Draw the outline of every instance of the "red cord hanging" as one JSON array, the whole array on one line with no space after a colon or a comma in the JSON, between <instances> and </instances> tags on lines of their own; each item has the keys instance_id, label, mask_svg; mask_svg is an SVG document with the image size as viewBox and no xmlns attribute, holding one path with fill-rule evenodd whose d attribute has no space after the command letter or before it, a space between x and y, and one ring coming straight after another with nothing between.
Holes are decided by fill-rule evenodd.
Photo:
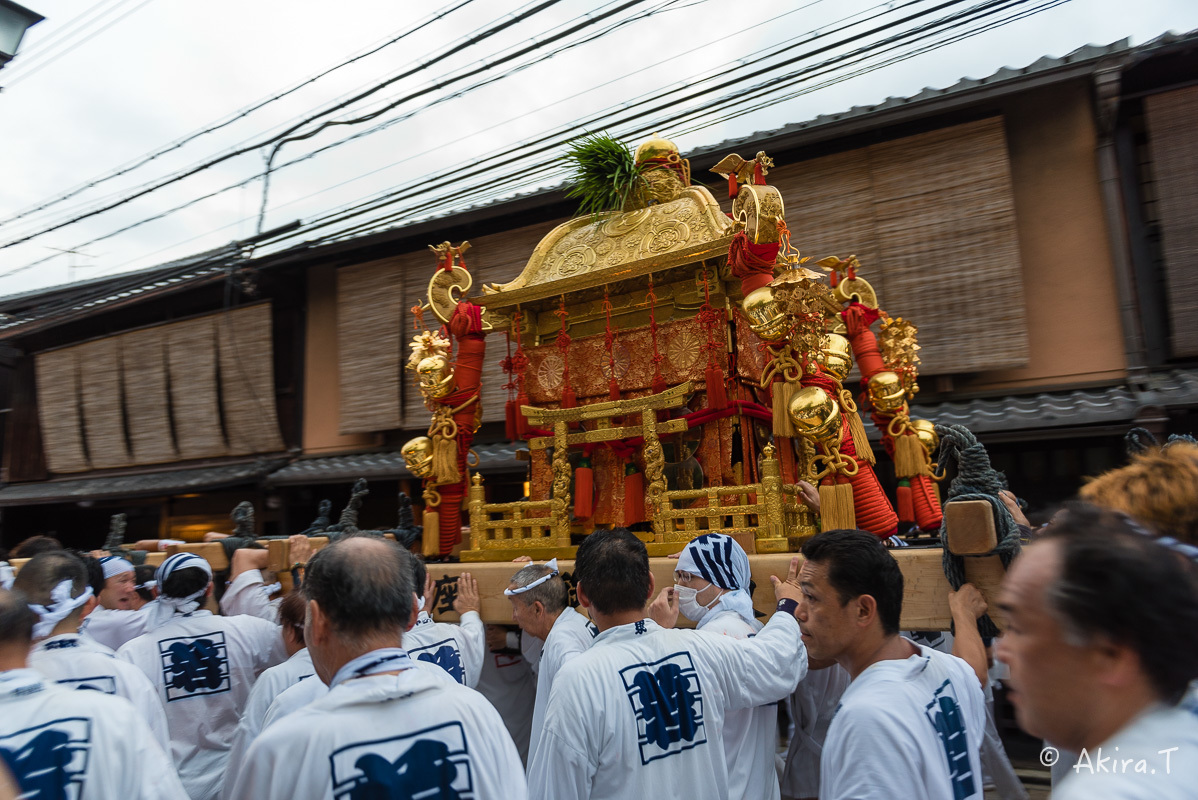
<instances>
[{"instance_id":1,"label":"red cord hanging","mask_svg":"<svg viewBox=\"0 0 1198 800\"><path fill-rule=\"evenodd\" d=\"M517 386L517 394L515 414L515 426L516 438L523 439L529 435L527 420L520 411L521 406L530 405L530 400L526 390L526 374L529 364L529 360L523 349L522 338L522 328L523 314L518 308L513 314L512 326L516 333L517 341L517 349L512 358L512 368Z\"/></svg>"},{"instance_id":2,"label":"red cord hanging","mask_svg":"<svg viewBox=\"0 0 1198 800\"><path fill-rule=\"evenodd\" d=\"M661 364L664 358L659 352L658 339L658 326L655 315L656 296L654 290L652 278L650 277L646 301L649 305L650 319L650 329L652 346L653 380L652 386L654 393L660 393L665 391L667 387L661 371Z\"/></svg>"},{"instance_id":3,"label":"red cord hanging","mask_svg":"<svg viewBox=\"0 0 1198 800\"><path fill-rule=\"evenodd\" d=\"M615 333L611 323L612 305L610 301L609 288L605 284L603 306L605 317L605 346L609 369L609 399L615 401L620 399L620 391L618 383L614 350L615 344Z\"/></svg>"},{"instance_id":4,"label":"red cord hanging","mask_svg":"<svg viewBox=\"0 0 1198 800\"><path fill-rule=\"evenodd\" d=\"M576 406L576 394L571 384L570 377L570 365L569 352L571 341L568 331L567 319L568 313L566 308L564 294L561 294L559 304L559 308L555 313L561 319L561 327L556 344L563 362L562 375L561 408L571 408Z\"/></svg>"},{"instance_id":5,"label":"red cord hanging","mask_svg":"<svg viewBox=\"0 0 1198 800\"><path fill-rule=\"evenodd\" d=\"M705 329L707 337L706 348L708 352L707 364L705 373L706 389L709 408L720 409L726 408L728 401L725 383L725 375L721 363L724 353L724 347L716 338L716 331L719 324L719 316L711 306L707 269L702 270L705 301L698 316Z\"/></svg>"}]
</instances>

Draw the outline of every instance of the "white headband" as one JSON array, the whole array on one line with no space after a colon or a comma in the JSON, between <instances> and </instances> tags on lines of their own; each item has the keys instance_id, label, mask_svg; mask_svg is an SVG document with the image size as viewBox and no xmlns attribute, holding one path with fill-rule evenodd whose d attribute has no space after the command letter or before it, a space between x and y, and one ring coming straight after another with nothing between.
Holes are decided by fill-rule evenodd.
<instances>
[{"instance_id":1,"label":"white headband","mask_svg":"<svg viewBox=\"0 0 1198 800\"><path fill-rule=\"evenodd\" d=\"M178 570L191 568L200 569L211 579L213 573L211 567L205 559L192 553L178 553L169 557L160 565L155 574L155 579L160 589L159 601L165 605L183 613L187 613L199 607L198 600L206 594L208 588L206 583L202 588L183 598L170 597L162 594L161 589L169 577Z\"/></svg>"},{"instance_id":2,"label":"white headband","mask_svg":"<svg viewBox=\"0 0 1198 800\"><path fill-rule=\"evenodd\" d=\"M116 575L135 571L134 566L127 560L119 556L108 556L100 559L103 572L104 579L107 580Z\"/></svg>"},{"instance_id":3,"label":"white headband","mask_svg":"<svg viewBox=\"0 0 1198 800\"><path fill-rule=\"evenodd\" d=\"M81 594L76 597L71 597L74 581L70 579L66 579L57 584L51 593L51 601L47 606L29 603L29 608L40 616L40 621L35 624L33 631L33 638L38 639L44 638L50 634L56 625L85 603L94 595L91 586L87 586Z\"/></svg>"},{"instance_id":4,"label":"white headband","mask_svg":"<svg viewBox=\"0 0 1198 800\"><path fill-rule=\"evenodd\" d=\"M504 589L504 596L512 596L527 592L540 585L559 575L558 563L555 557L544 565L552 571L524 586L513 589Z\"/></svg>"},{"instance_id":5,"label":"white headband","mask_svg":"<svg viewBox=\"0 0 1198 800\"><path fill-rule=\"evenodd\" d=\"M136 590L151 590L157 587L157 580L150 580L143 583L135 585Z\"/></svg>"}]
</instances>

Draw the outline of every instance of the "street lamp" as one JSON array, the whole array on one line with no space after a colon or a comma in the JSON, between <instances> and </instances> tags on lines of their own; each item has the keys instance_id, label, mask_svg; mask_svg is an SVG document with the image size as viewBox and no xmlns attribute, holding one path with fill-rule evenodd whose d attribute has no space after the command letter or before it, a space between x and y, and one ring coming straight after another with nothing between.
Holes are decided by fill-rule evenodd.
<instances>
[{"instance_id":1,"label":"street lamp","mask_svg":"<svg viewBox=\"0 0 1198 800\"><path fill-rule=\"evenodd\" d=\"M41 15L27 9L10 0L0 0L0 69L14 57L21 42L26 30L44 19Z\"/></svg>"}]
</instances>

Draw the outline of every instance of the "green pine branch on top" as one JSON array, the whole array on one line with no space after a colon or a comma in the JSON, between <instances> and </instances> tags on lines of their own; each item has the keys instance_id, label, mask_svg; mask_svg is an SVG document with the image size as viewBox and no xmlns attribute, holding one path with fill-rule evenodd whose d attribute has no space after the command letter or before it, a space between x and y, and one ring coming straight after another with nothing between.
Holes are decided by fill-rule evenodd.
<instances>
[{"instance_id":1,"label":"green pine branch on top","mask_svg":"<svg viewBox=\"0 0 1198 800\"><path fill-rule=\"evenodd\" d=\"M645 183L632 152L620 141L605 133L587 135L571 143L564 158L572 168L570 179L572 185L565 196L580 199L579 215L589 214L595 216L604 212L621 210L632 193Z\"/></svg>"}]
</instances>

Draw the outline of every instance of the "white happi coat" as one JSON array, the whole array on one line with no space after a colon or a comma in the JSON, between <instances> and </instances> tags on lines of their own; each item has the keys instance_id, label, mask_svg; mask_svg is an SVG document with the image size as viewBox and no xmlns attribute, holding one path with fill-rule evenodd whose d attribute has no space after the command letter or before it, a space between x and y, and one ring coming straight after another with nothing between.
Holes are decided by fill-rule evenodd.
<instances>
[{"instance_id":1,"label":"white happi coat","mask_svg":"<svg viewBox=\"0 0 1198 800\"><path fill-rule=\"evenodd\" d=\"M1054 800L1180 800L1194 797L1198 787L1198 708L1184 701L1174 708L1158 704L1145 710L1094 750L1080 754L1072 761L1068 776L1052 793Z\"/></svg>"},{"instance_id":2,"label":"white happi coat","mask_svg":"<svg viewBox=\"0 0 1198 800\"><path fill-rule=\"evenodd\" d=\"M329 691L327 686L318 676L314 675L300 681L282 692L269 707L264 717L260 730L265 730L279 720L327 695ZM413 660L413 669L428 674L435 680L446 683L458 683L455 679L443 669L430 662Z\"/></svg>"},{"instance_id":3,"label":"white happi coat","mask_svg":"<svg viewBox=\"0 0 1198 800\"><path fill-rule=\"evenodd\" d=\"M90 689L125 698L136 708L150 729L155 739L164 746L170 740L163 706L153 686L139 669L115 657L114 652L77 634L61 634L37 642L29 656L29 666L65 688L80 690Z\"/></svg>"},{"instance_id":4,"label":"white happi coat","mask_svg":"<svg viewBox=\"0 0 1198 800\"><path fill-rule=\"evenodd\" d=\"M268 590L260 570L254 569L240 573L226 589L220 601L220 609L225 616L247 615L254 616L274 623L278 623L278 609L282 599L271 600Z\"/></svg>"},{"instance_id":5,"label":"white happi coat","mask_svg":"<svg viewBox=\"0 0 1198 800\"><path fill-rule=\"evenodd\" d=\"M781 789L789 797L818 797L819 791L821 754L829 726L843 694L850 682L849 672L837 664L823 669L810 670L787 701L787 708L794 727L785 761L785 766L781 780Z\"/></svg>"},{"instance_id":6,"label":"white happi coat","mask_svg":"<svg viewBox=\"0 0 1198 800\"><path fill-rule=\"evenodd\" d=\"M15 778L25 798L119 798L123 800L185 800L186 794L167 755L133 706L126 699L92 691L74 691L58 686L30 668L0 672L0 758Z\"/></svg>"},{"instance_id":7,"label":"white happi coat","mask_svg":"<svg viewBox=\"0 0 1198 800\"><path fill-rule=\"evenodd\" d=\"M537 749L544 723L546 709L555 677L565 663L589 649L599 632L587 617L579 613L573 608L567 607L557 618L545 640L538 664L536 695L527 760L531 761Z\"/></svg>"},{"instance_id":8,"label":"white happi coat","mask_svg":"<svg viewBox=\"0 0 1198 800\"><path fill-rule=\"evenodd\" d=\"M776 613L754 638L741 641L709 633L664 629L647 619L602 631L589 650L568 662L558 674L549 701L541 741L529 767L530 796L536 800L553 800L680 797L689 800L725 800L729 795L722 739L726 711L772 703L788 695L806 672L807 658L796 619L789 613Z\"/></svg>"},{"instance_id":9,"label":"white happi coat","mask_svg":"<svg viewBox=\"0 0 1198 800\"><path fill-rule=\"evenodd\" d=\"M524 776L516 749L495 710L478 692L415 669L406 669L396 674L381 674L345 681L320 699L292 714L286 723L266 728L250 748L232 796L249 800L350 800L361 797L468 797L474 800L526 800L527 794Z\"/></svg>"},{"instance_id":10,"label":"white happi coat","mask_svg":"<svg viewBox=\"0 0 1198 800\"><path fill-rule=\"evenodd\" d=\"M821 756L820 799L888 800L898 797L917 797L929 800L964 800L984 797L979 753L985 724L984 696L975 672L964 660L916 644L920 652L905 659L884 660L867 667L846 689L827 733Z\"/></svg>"},{"instance_id":11,"label":"white happi coat","mask_svg":"<svg viewBox=\"0 0 1198 800\"><path fill-rule=\"evenodd\" d=\"M222 797L230 798L235 779L248 748L261 731L267 712L278 696L304 679L316 676L308 648L301 648L286 661L263 672L254 684L235 732L224 776Z\"/></svg>"},{"instance_id":12,"label":"white happi coat","mask_svg":"<svg viewBox=\"0 0 1198 800\"><path fill-rule=\"evenodd\" d=\"M522 761L527 764L537 681L527 661L516 649L497 652L488 652L484 660L480 678L476 688L497 710L515 744Z\"/></svg>"},{"instance_id":13,"label":"white happi coat","mask_svg":"<svg viewBox=\"0 0 1198 800\"><path fill-rule=\"evenodd\" d=\"M127 642L149 631L152 614L157 605L155 600L136 610L115 610L98 606L84 619L80 629L81 633L102 645L116 651Z\"/></svg>"},{"instance_id":14,"label":"white happi coat","mask_svg":"<svg viewBox=\"0 0 1198 800\"><path fill-rule=\"evenodd\" d=\"M462 614L459 625L436 622L425 612L421 611L413 628L403 634L403 648L415 659L435 664L443 669L461 683L472 688L476 686L481 672L483 658L487 652L485 627L478 612L470 611Z\"/></svg>"},{"instance_id":15,"label":"white happi coat","mask_svg":"<svg viewBox=\"0 0 1198 800\"><path fill-rule=\"evenodd\" d=\"M126 644L116 654L141 669L149 677L165 706L171 741L171 753L191 800L211 800L218 795L233 735L255 679L264 669L284 661L286 654L279 627L253 616L220 617L202 609L186 614L176 614L165 625Z\"/></svg>"},{"instance_id":16,"label":"white happi coat","mask_svg":"<svg viewBox=\"0 0 1198 800\"><path fill-rule=\"evenodd\" d=\"M728 775L729 796L746 800L779 800L781 795L775 761L777 734L777 705L772 703L752 708L734 709L726 711L724 723L723 742ZM758 622L750 623L736 611L727 610L717 603L700 621L697 626L700 631L728 636L734 639L746 639L755 635L763 626Z\"/></svg>"}]
</instances>

